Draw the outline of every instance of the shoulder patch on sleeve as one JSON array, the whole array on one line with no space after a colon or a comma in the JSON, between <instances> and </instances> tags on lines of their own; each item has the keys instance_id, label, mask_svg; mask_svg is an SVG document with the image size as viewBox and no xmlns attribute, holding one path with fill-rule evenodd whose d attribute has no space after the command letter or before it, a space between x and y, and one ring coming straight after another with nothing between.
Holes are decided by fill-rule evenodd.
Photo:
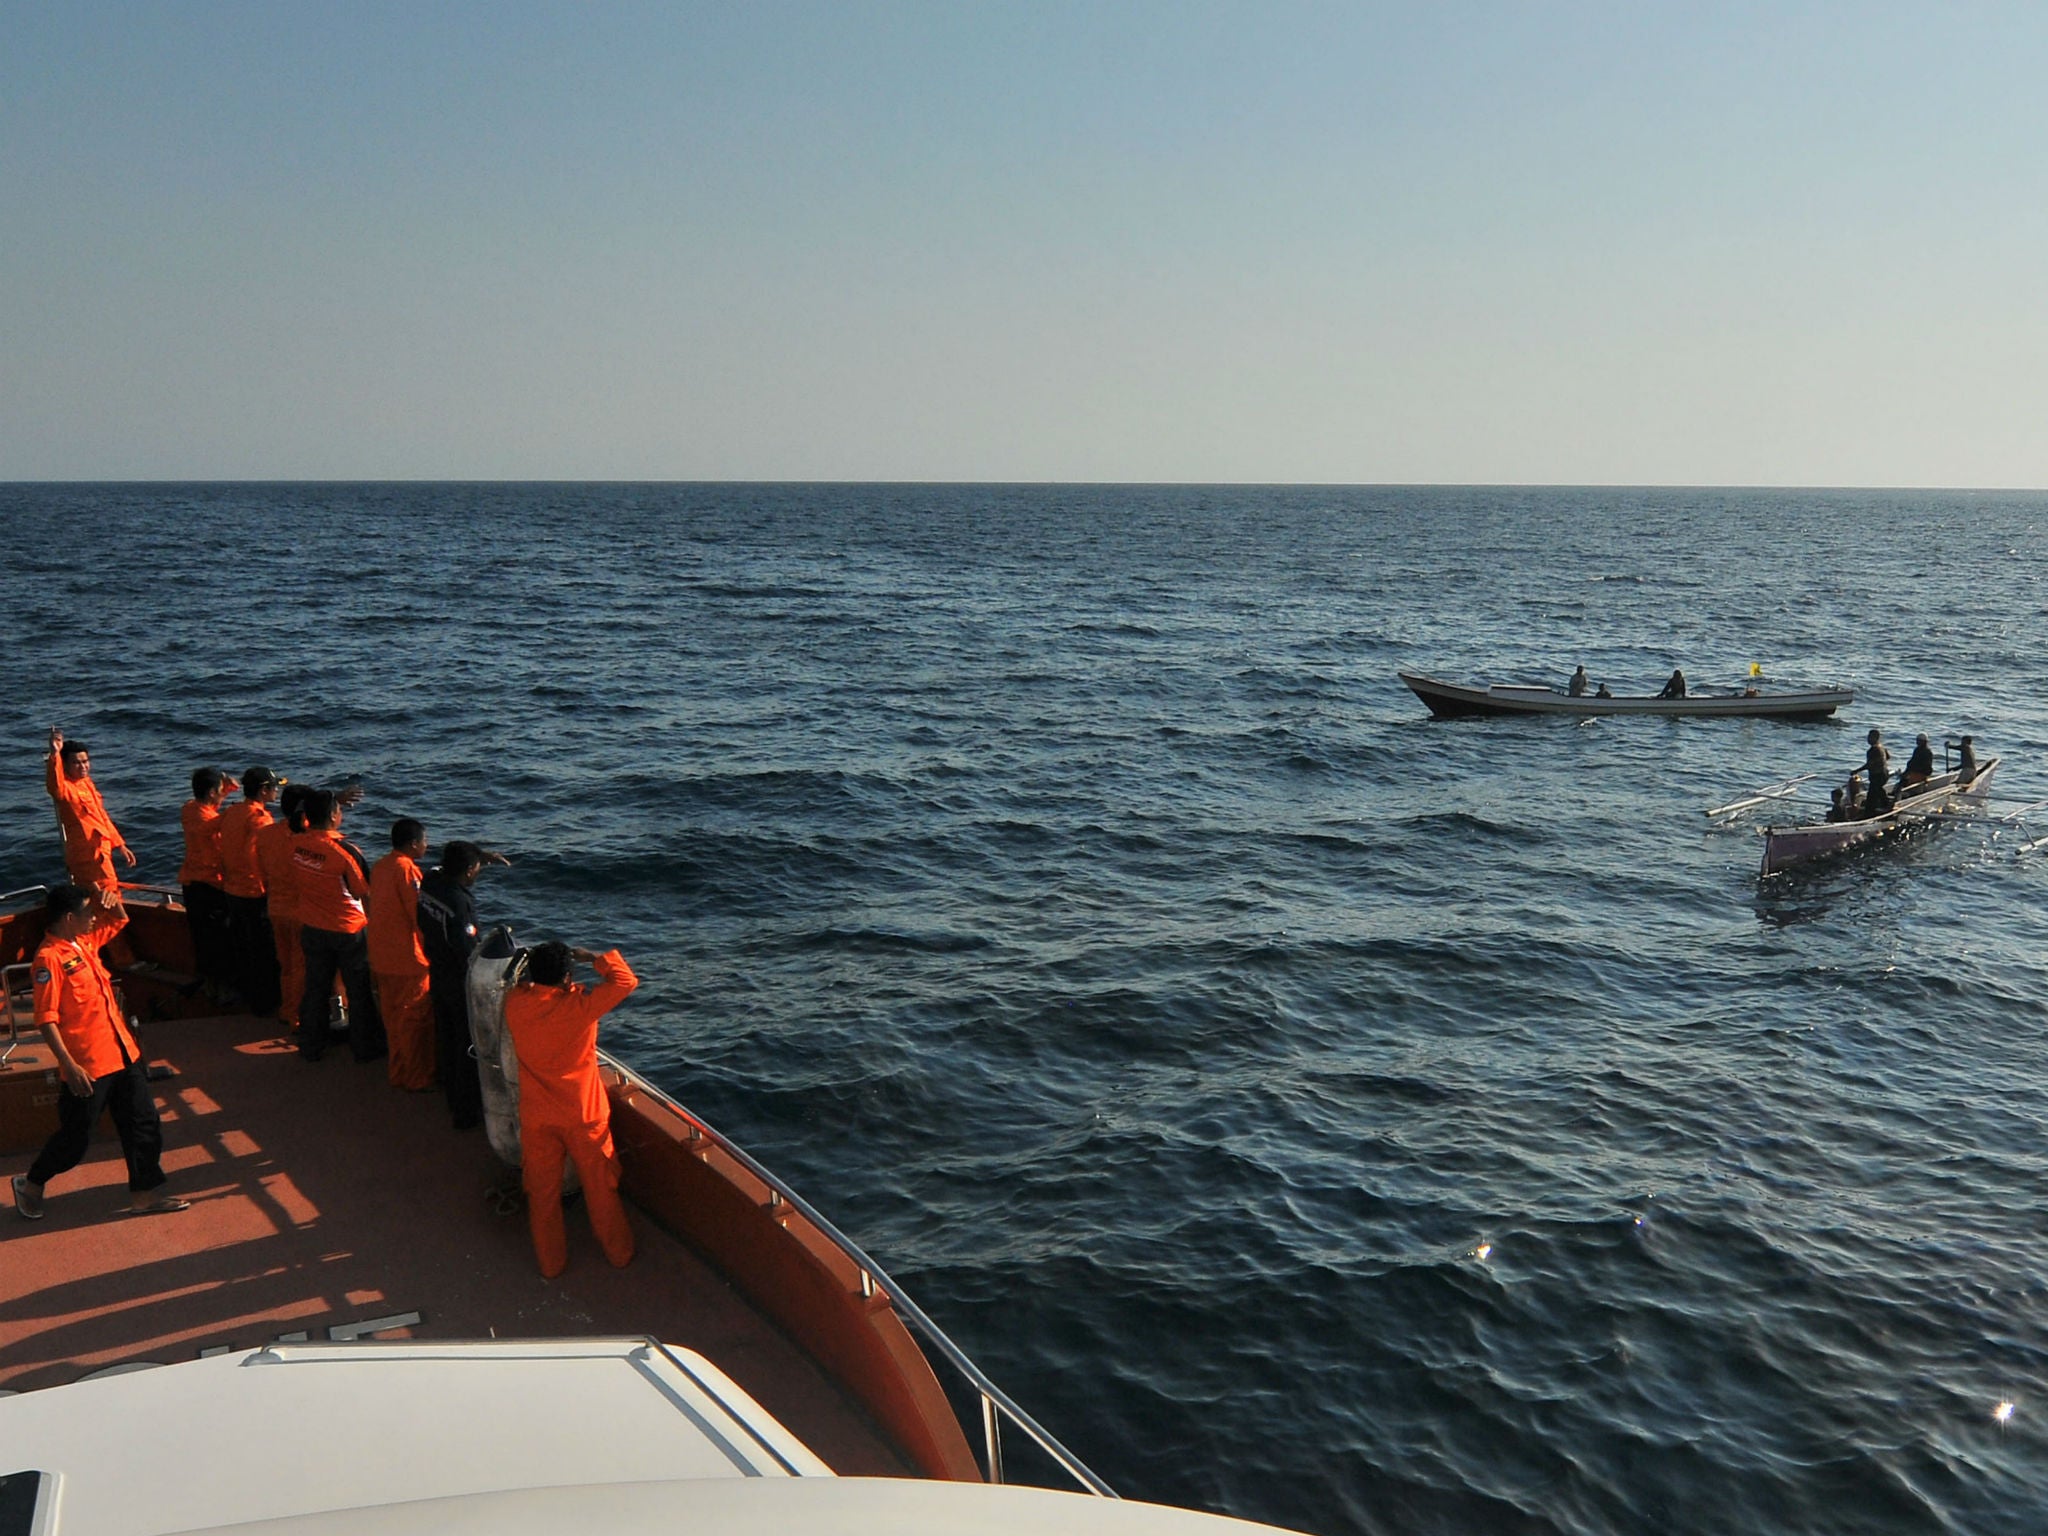
<instances>
[{"instance_id":1,"label":"shoulder patch on sleeve","mask_svg":"<svg viewBox=\"0 0 2048 1536\"><path fill-rule=\"evenodd\" d=\"M34 968L33 975L34 982L39 985L46 985L52 981L52 973L46 965L39 965Z\"/></svg>"}]
</instances>

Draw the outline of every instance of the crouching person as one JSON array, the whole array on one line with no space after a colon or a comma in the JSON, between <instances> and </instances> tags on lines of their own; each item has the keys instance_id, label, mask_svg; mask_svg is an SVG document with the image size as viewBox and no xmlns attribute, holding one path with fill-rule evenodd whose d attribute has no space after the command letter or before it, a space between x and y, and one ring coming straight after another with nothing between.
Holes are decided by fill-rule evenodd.
<instances>
[{"instance_id":1,"label":"crouching person","mask_svg":"<svg viewBox=\"0 0 2048 1536\"><path fill-rule=\"evenodd\" d=\"M85 1155L93 1125L104 1108L111 1115L127 1166L131 1213L186 1210L188 1201L163 1193L161 1125L140 1055L99 952L126 924L126 914L117 897L68 885L51 890L46 901L46 932L32 965L34 1016L56 1058L63 1087L58 1103L59 1126L26 1173L11 1181L17 1214L31 1220L42 1217L45 1188L50 1180L76 1167Z\"/></svg>"},{"instance_id":2,"label":"crouching person","mask_svg":"<svg viewBox=\"0 0 2048 1536\"><path fill-rule=\"evenodd\" d=\"M637 987L637 979L616 949L600 954L551 942L530 951L524 979L506 994L503 1017L515 1051L519 1070L521 1159L533 1242L542 1274L552 1279L567 1265L567 1243L562 1208L563 1166L572 1161L579 1172L592 1227L611 1265L622 1268L634 1255L634 1239L618 1189L620 1172L610 1131L608 1101L597 1067L598 1020ZM601 978L594 988L570 980L574 963L592 964Z\"/></svg>"}]
</instances>

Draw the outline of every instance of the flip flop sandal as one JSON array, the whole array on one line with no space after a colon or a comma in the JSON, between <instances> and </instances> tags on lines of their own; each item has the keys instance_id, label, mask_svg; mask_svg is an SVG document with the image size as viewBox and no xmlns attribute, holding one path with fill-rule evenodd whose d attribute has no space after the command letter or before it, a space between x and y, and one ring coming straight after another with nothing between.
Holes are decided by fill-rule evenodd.
<instances>
[{"instance_id":1,"label":"flip flop sandal","mask_svg":"<svg viewBox=\"0 0 2048 1536\"><path fill-rule=\"evenodd\" d=\"M125 1213L129 1215L145 1215L167 1213L187 1210L190 1205L190 1201L177 1197L169 1197L163 1200L139 1207L133 1206L127 1207Z\"/></svg>"}]
</instances>

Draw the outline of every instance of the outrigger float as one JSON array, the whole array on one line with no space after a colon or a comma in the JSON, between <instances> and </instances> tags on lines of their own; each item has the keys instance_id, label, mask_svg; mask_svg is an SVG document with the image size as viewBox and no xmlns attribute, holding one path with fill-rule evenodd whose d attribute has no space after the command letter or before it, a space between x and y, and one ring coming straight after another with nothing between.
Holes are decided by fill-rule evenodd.
<instances>
[{"instance_id":1,"label":"outrigger float","mask_svg":"<svg viewBox=\"0 0 2048 1536\"><path fill-rule=\"evenodd\" d=\"M1766 878L1793 866L1833 855L1964 809L1980 808L1989 798L1991 782L2001 760L1994 756L1978 766L1973 777L1964 781L1959 770L1937 774L1896 800L1891 809L1877 816L1840 821L1766 826L1760 874ZM1732 819L1746 812L1790 798L1798 786L1815 778L1809 773L1706 811L1710 819Z\"/></svg>"},{"instance_id":2,"label":"outrigger float","mask_svg":"<svg viewBox=\"0 0 2048 1536\"><path fill-rule=\"evenodd\" d=\"M1510 715L1559 715L1584 718L1630 715L1685 717L1736 717L1805 720L1825 719L1854 701L1853 689L1840 688L1778 693L1745 690L1722 693L1691 693L1674 699L1656 695L1574 695L1551 685L1498 683L1483 686L1451 683L1404 671L1396 674L1429 708L1435 717L1444 719Z\"/></svg>"}]
</instances>

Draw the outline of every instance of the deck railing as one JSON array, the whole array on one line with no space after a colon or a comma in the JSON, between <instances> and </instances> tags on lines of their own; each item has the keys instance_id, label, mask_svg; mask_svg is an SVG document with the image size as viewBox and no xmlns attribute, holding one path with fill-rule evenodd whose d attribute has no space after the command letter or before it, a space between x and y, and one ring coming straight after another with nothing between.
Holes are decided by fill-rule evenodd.
<instances>
[{"instance_id":1,"label":"deck railing","mask_svg":"<svg viewBox=\"0 0 2048 1536\"><path fill-rule=\"evenodd\" d=\"M976 1394L980 1407L987 1476L991 1483L1003 1483L1002 1424L1006 1419L1043 1451L1085 1491L1102 1497L1117 1498L1115 1491L988 1377L861 1247L744 1149L635 1072L606 1053L605 1061L636 1089L657 1100L768 1187L771 1201L789 1205L857 1265L863 1297L884 1293L901 1319L919 1334Z\"/></svg>"}]
</instances>

